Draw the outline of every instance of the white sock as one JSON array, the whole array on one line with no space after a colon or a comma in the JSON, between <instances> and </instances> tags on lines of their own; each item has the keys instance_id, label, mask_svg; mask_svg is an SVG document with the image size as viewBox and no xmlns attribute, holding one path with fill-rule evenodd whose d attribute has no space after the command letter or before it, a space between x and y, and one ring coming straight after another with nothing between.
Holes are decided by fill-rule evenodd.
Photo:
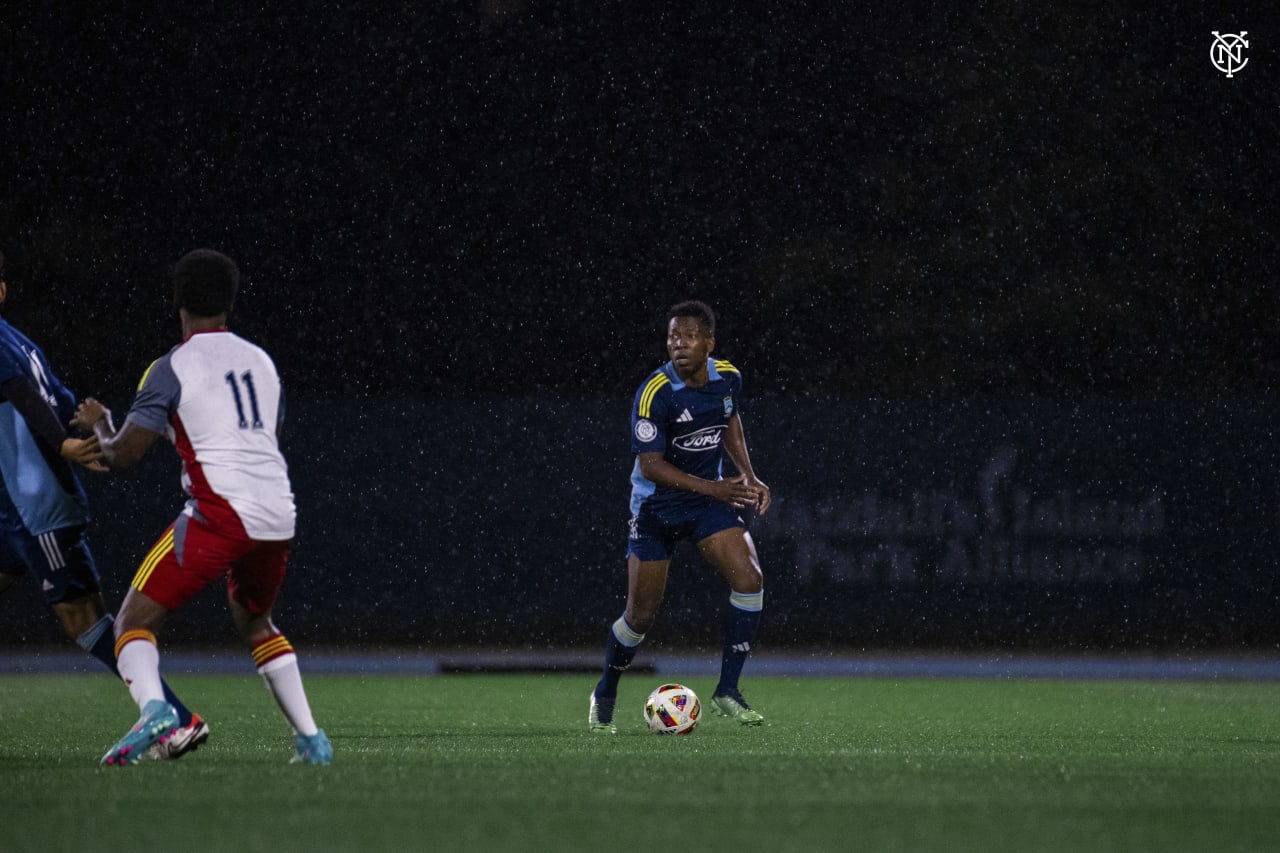
<instances>
[{"instance_id":1,"label":"white sock","mask_svg":"<svg viewBox=\"0 0 1280 853\"><path fill-rule=\"evenodd\" d=\"M158 699L163 700L164 695L159 668L159 656L157 646L147 639L139 638L126 642L117 652L117 668L139 709L144 708L147 702Z\"/></svg>"},{"instance_id":2,"label":"white sock","mask_svg":"<svg viewBox=\"0 0 1280 853\"><path fill-rule=\"evenodd\" d=\"M314 721L303 686L295 654L287 654L275 658L260 666L257 669L286 718L296 733L309 736L317 733L318 729Z\"/></svg>"}]
</instances>

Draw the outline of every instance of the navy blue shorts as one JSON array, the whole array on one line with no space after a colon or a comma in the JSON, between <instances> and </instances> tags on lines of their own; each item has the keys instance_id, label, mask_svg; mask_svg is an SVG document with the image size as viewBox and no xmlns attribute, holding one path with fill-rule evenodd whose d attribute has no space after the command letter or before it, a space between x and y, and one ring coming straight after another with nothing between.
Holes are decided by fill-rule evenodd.
<instances>
[{"instance_id":1,"label":"navy blue shorts","mask_svg":"<svg viewBox=\"0 0 1280 853\"><path fill-rule=\"evenodd\" d=\"M695 495L676 504L655 508L652 501L642 504L639 513L630 519L630 527L627 556L635 555L642 561L657 561L670 559L676 543L686 539L699 542L723 530L734 527L745 528L745 524L739 513L726 503L707 496Z\"/></svg>"},{"instance_id":2,"label":"navy blue shorts","mask_svg":"<svg viewBox=\"0 0 1280 853\"><path fill-rule=\"evenodd\" d=\"M45 601L50 605L77 599L100 589L98 572L84 536L83 525L60 529L34 536L24 529L0 532L0 574L22 575L31 570L39 583Z\"/></svg>"}]
</instances>

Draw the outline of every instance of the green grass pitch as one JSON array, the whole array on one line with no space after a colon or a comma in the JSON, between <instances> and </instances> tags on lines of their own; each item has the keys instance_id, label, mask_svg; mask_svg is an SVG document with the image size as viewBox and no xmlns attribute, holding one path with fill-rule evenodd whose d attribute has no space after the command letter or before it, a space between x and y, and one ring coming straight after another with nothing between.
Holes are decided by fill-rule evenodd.
<instances>
[{"instance_id":1,"label":"green grass pitch","mask_svg":"<svg viewBox=\"0 0 1280 853\"><path fill-rule=\"evenodd\" d=\"M329 768L288 765L292 741L262 682L247 676L175 676L173 684L213 727L210 744L182 761L98 768L100 755L136 719L136 709L118 681L95 675L0 676L0 850L10 853L99 850L246 851L538 851L677 850L758 851L1148 851L1280 850L1280 685L1269 683L748 678L747 695L769 720L754 730L708 714L688 737L658 737L645 730L640 707L659 678L634 673L623 680L617 736L590 736L585 729L587 695L595 679L585 675L313 676L306 680L317 717L332 738L336 759ZM712 682L686 681L707 701Z\"/></svg>"}]
</instances>

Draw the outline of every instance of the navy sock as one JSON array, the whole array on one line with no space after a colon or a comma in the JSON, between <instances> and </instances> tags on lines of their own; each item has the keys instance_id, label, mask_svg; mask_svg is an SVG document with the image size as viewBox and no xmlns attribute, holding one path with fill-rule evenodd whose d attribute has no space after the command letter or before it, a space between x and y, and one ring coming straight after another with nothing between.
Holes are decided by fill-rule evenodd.
<instances>
[{"instance_id":1,"label":"navy sock","mask_svg":"<svg viewBox=\"0 0 1280 853\"><path fill-rule=\"evenodd\" d=\"M761 619L763 592L754 594L732 593L724 615L724 632L725 636L722 657L720 680L714 691L715 695L737 691L741 673L758 631Z\"/></svg>"},{"instance_id":2,"label":"navy sock","mask_svg":"<svg viewBox=\"0 0 1280 853\"><path fill-rule=\"evenodd\" d=\"M101 662L119 678L114 647L113 617L109 614L104 616L76 639L78 645ZM181 701L166 682L161 680L165 698L177 711L181 726L190 725L192 713Z\"/></svg>"},{"instance_id":3,"label":"navy sock","mask_svg":"<svg viewBox=\"0 0 1280 853\"><path fill-rule=\"evenodd\" d=\"M636 633L628 626L623 618L619 618L612 626L607 644L603 674L594 691L597 697L612 698L616 696L619 682L622 674L634 659L644 635Z\"/></svg>"}]
</instances>

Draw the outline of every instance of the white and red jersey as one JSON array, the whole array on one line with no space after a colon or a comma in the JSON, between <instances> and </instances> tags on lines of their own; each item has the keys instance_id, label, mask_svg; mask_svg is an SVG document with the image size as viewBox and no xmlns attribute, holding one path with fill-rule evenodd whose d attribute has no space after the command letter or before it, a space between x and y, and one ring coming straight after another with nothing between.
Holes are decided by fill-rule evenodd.
<instances>
[{"instance_id":1,"label":"white and red jersey","mask_svg":"<svg viewBox=\"0 0 1280 853\"><path fill-rule=\"evenodd\" d=\"M242 531L254 540L277 541L294 537L296 510L285 461L278 447L277 430L281 416L281 385L274 363L263 349L224 329L196 333L153 363L144 375L126 421L171 438L183 461L183 488L192 497L185 512L198 514L211 527L234 535Z\"/></svg>"}]
</instances>

